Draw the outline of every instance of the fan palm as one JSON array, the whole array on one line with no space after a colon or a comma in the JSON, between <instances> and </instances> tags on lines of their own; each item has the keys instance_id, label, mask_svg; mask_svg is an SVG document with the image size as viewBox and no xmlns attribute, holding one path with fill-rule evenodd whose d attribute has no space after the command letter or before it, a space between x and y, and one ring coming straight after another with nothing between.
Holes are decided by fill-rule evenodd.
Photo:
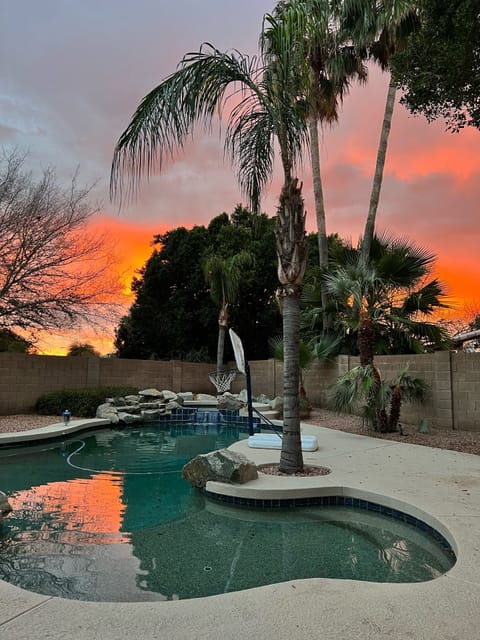
<instances>
[{"instance_id":1,"label":"fan palm","mask_svg":"<svg viewBox=\"0 0 480 640\"><path fill-rule=\"evenodd\" d=\"M344 337L338 347L339 351L360 355L362 362L371 363L374 354L422 353L431 348L447 348L449 344L446 332L437 324L429 320L439 309L447 307L442 285L437 279L428 277L435 258L430 252L403 239L384 236L374 238L369 265L364 262L360 249L353 249L350 245L336 246L329 272L310 281L306 287L303 295L305 323L308 331L317 336L321 331L321 319L316 330L317 320L322 315L320 283L322 278L328 289L331 299L331 307L335 314L334 335Z\"/></svg>"},{"instance_id":2,"label":"fan palm","mask_svg":"<svg viewBox=\"0 0 480 640\"><path fill-rule=\"evenodd\" d=\"M350 333L356 336L360 365L339 378L334 389L334 405L337 410L344 410L360 399L365 399L364 416L374 429L382 432L395 430L398 422L402 397L408 396L421 398L424 390L421 381L410 377L405 370L398 380L391 383L384 383L374 361L375 353L380 351L394 352L393 345L399 346L403 352L422 352L433 344L446 347L448 341L445 333L439 326L424 320L436 309L445 305L441 300L443 293L441 285L436 278L428 282L423 281L434 259L432 254L403 240L382 238L375 241L372 249L370 262L366 263L360 251L344 265L339 267L325 276L327 288L338 304L339 316L343 318L346 336ZM390 412L386 410L390 402Z\"/></svg>"},{"instance_id":3,"label":"fan palm","mask_svg":"<svg viewBox=\"0 0 480 640\"><path fill-rule=\"evenodd\" d=\"M210 288L210 294L213 301L220 306L218 322L219 326L219 331L217 347L217 370L221 370L223 365L225 341L225 337L229 319L229 313L228 309L229 305L235 302L238 296L239 289L242 279L242 270L252 264L252 256L248 252L244 251L229 258L222 258L221 256L214 254L207 257L203 264L203 270L205 278Z\"/></svg>"},{"instance_id":4,"label":"fan palm","mask_svg":"<svg viewBox=\"0 0 480 640\"><path fill-rule=\"evenodd\" d=\"M116 145L112 164L111 185L112 196L121 200L136 194L142 175L161 170L166 158L185 143L197 123L209 129L215 116L225 115L228 122L225 133L225 150L236 169L239 185L249 198L252 209L258 212L261 193L272 174L275 155L275 140L278 144L283 172L283 185L279 200L276 222L276 241L278 258L279 296L283 302L283 331L285 346L284 389L284 431L280 468L287 473L293 473L303 468L300 434L298 391L299 370L298 353L300 322L300 290L306 266L307 250L302 186L293 174L307 139L304 114L298 101L294 84L297 50L289 41L289 32L272 17L270 27L275 28L276 51L267 60L262 51L259 59L246 56L238 52L222 52L207 43L197 52L185 55L177 69L143 99ZM124 176L129 178L125 186Z\"/></svg>"},{"instance_id":5,"label":"fan palm","mask_svg":"<svg viewBox=\"0 0 480 640\"><path fill-rule=\"evenodd\" d=\"M411 376L408 372L408 363L392 381L382 381L378 369L372 364L361 365L353 368L340 376L334 384L331 391L331 405L334 410L340 413L352 413L360 404L365 422L375 431L384 433L397 431L399 422L402 403L406 401L415 402L423 402L429 387L424 380Z\"/></svg>"}]
</instances>

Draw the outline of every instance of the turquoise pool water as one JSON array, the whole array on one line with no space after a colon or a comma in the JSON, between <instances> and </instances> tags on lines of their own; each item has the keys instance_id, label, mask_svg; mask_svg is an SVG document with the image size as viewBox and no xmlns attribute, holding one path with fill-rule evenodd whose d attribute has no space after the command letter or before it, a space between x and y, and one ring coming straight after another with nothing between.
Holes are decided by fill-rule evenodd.
<instances>
[{"instance_id":1,"label":"turquoise pool water","mask_svg":"<svg viewBox=\"0 0 480 640\"><path fill-rule=\"evenodd\" d=\"M164 600L200 597L301 578L326 577L387 582L418 582L432 579L446 572L455 563L454 555L426 533L406 523L375 513L347 507L319 507L252 509L225 506L208 501L181 478L181 467L196 454L227 446L247 434L235 427L208 424L184 425L166 423L83 433L61 443L0 451L0 489L6 492L13 509L0 530L0 579L39 593L83 600L116 601Z\"/></svg>"}]
</instances>

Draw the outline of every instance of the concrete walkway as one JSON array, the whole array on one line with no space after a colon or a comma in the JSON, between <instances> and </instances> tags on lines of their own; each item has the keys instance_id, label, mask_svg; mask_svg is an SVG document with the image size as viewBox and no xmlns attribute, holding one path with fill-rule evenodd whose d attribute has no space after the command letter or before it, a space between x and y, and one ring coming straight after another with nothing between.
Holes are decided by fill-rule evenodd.
<instances>
[{"instance_id":1,"label":"concrete walkway","mask_svg":"<svg viewBox=\"0 0 480 640\"><path fill-rule=\"evenodd\" d=\"M305 463L326 466L333 472L323 477L293 478L264 476L239 488L210 482L207 490L253 497L304 495L327 495L335 490L398 508L422 519L436 528L449 540L457 554L457 564L445 575L430 582L411 584L391 584L321 579L299 580L201 599L154 603L94 603L64 600L30 593L0 581L0 639L5 640L93 640L207 639L212 640L254 639L389 640L475 640L480 638L480 457L472 455L348 434L304 424L303 433L317 435L321 447L318 451L304 454ZM279 451L251 449L242 441L233 446L257 463L279 462Z\"/></svg>"}]
</instances>

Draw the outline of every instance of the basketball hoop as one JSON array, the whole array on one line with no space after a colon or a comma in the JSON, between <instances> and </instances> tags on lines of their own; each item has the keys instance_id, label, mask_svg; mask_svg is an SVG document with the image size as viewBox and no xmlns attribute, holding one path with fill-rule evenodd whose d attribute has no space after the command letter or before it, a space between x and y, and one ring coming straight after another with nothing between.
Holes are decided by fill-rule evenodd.
<instances>
[{"instance_id":1,"label":"basketball hoop","mask_svg":"<svg viewBox=\"0 0 480 640\"><path fill-rule=\"evenodd\" d=\"M229 390L232 382L235 378L237 373L237 369L226 369L224 370L217 370L209 373L209 378L212 383L215 387L218 393L223 393Z\"/></svg>"}]
</instances>

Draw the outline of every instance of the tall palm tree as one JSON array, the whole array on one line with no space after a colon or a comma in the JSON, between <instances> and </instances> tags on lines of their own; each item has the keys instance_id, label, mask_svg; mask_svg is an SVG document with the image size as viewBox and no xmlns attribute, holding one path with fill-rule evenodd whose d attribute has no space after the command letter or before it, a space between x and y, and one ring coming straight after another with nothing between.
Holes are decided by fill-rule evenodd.
<instances>
[{"instance_id":1,"label":"tall palm tree","mask_svg":"<svg viewBox=\"0 0 480 640\"><path fill-rule=\"evenodd\" d=\"M417 7L419 0L341 0L336 3L342 30L350 34L353 44L362 51L366 50L384 71L388 71L390 61L395 52L405 44L408 36L418 25ZM375 230L376 218L383 179L387 148L396 97L396 85L391 75L390 77L378 149L374 176L367 217L362 242L362 256L366 262L369 258Z\"/></svg>"},{"instance_id":2,"label":"tall palm tree","mask_svg":"<svg viewBox=\"0 0 480 640\"><path fill-rule=\"evenodd\" d=\"M366 81L367 73L364 58L352 44L348 33L339 31L334 12L335 1L329 0L281 0L274 10L275 19L282 20L292 34L302 54L298 56L298 66L295 72L297 78L299 99L305 101L305 112L309 133L310 160L312 173L315 212L318 236L319 265L321 269L328 269L328 246L326 226L326 217L321 171L319 135L319 127L331 126L338 121L339 109L350 87L352 80ZM327 293L324 288L323 293L323 307L327 308ZM269 29L264 31L268 49ZM326 329L328 324L326 316L323 323Z\"/></svg>"},{"instance_id":3,"label":"tall palm tree","mask_svg":"<svg viewBox=\"0 0 480 640\"><path fill-rule=\"evenodd\" d=\"M229 318L229 312L228 307L237 300L242 277L242 270L252 264L252 256L248 252L244 251L229 258L223 258L216 254L209 255L203 264L203 270L205 278L210 288L210 294L213 301L220 306L218 322L219 326L219 331L217 347L217 371L221 370L223 366L226 330L227 330Z\"/></svg>"},{"instance_id":4,"label":"tall palm tree","mask_svg":"<svg viewBox=\"0 0 480 640\"><path fill-rule=\"evenodd\" d=\"M283 302L283 331L285 346L284 387L284 432L280 463L281 470L291 474L304 468L301 448L298 389L299 373L298 351L300 322L300 292L306 266L307 250L302 185L293 174L307 139L304 115L296 97L296 89L293 85L297 51L289 42L289 32L272 18L271 27L275 26L276 53L267 59L261 50L259 58L250 58L237 52L222 52L207 43L198 52L186 54L177 69L143 99L115 147L111 175L111 195L121 200L136 194L142 176L162 169L166 157L182 146L196 124L203 124L207 131L216 115L225 115L228 121L225 133L225 149L236 169L240 187L247 194L253 211L258 211L261 193L272 174L275 155L275 140L278 144L283 172L283 182L276 218L276 237L279 285L278 296ZM129 177L126 186L123 177Z\"/></svg>"}]
</instances>

